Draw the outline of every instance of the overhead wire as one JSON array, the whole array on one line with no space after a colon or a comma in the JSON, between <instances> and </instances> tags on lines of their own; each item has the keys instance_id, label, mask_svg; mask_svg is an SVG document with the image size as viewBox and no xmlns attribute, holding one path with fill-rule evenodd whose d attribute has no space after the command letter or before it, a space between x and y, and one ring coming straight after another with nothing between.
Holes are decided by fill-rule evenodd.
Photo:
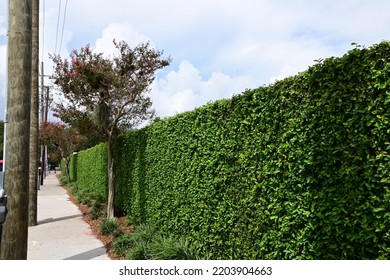
<instances>
[{"instance_id":1,"label":"overhead wire","mask_svg":"<svg viewBox=\"0 0 390 280\"><path fill-rule=\"evenodd\" d=\"M45 13L46 15L45 6L45 0L43 0L42 3L42 28L41 35L42 33L41 48L41 61L45 60L44 59L44 53L45 47L44 49L45 39Z\"/></svg>"},{"instance_id":2,"label":"overhead wire","mask_svg":"<svg viewBox=\"0 0 390 280\"><path fill-rule=\"evenodd\" d=\"M64 32L66 17L67 10L68 0L66 0L64 11L63 20L63 22L61 36L59 50L60 53L62 47L62 43Z\"/></svg>"},{"instance_id":3,"label":"overhead wire","mask_svg":"<svg viewBox=\"0 0 390 280\"><path fill-rule=\"evenodd\" d=\"M57 54L58 37L59 29L60 18L61 12L61 3L62 1L60 0L59 3L58 13L57 18L57 28L56 33L55 48L54 53Z\"/></svg>"}]
</instances>

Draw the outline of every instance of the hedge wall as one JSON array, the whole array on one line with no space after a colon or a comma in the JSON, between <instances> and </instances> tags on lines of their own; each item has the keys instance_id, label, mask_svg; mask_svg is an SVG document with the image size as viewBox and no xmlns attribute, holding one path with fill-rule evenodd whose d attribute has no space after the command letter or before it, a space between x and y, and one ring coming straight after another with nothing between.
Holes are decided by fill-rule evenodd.
<instances>
[{"instance_id":1,"label":"hedge wall","mask_svg":"<svg viewBox=\"0 0 390 280\"><path fill-rule=\"evenodd\" d=\"M228 100L221 100L183 114L157 122L139 131L131 132L118 140L115 147L117 189L116 206L126 211L135 221L155 224L163 232L168 232L187 239L196 244L203 256L214 259L365 259L390 258L390 155L390 42L383 42L370 48L357 47L342 57L325 59L298 75L265 87L247 91ZM82 171L78 169L77 175L80 181ZM78 165L82 160L79 153Z\"/></svg>"},{"instance_id":2,"label":"hedge wall","mask_svg":"<svg viewBox=\"0 0 390 280\"><path fill-rule=\"evenodd\" d=\"M77 180L77 157L78 159L77 154L76 154L72 156L70 160L70 178L72 182L78 181Z\"/></svg>"},{"instance_id":3,"label":"hedge wall","mask_svg":"<svg viewBox=\"0 0 390 280\"><path fill-rule=\"evenodd\" d=\"M73 155L70 157L69 170L69 175L72 182L77 181L77 155ZM62 159L60 163L60 168L61 172L65 177L67 172L66 168L66 164L64 159Z\"/></svg>"},{"instance_id":4,"label":"hedge wall","mask_svg":"<svg viewBox=\"0 0 390 280\"><path fill-rule=\"evenodd\" d=\"M107 167L107 144L100 144L92 148L82 151L77 154L77 183L78 187L83 189L83 193L87 195L92 198L99 198L103 201L107 201L108 190L107 188L108 184Z\"/></svg>"}]
</instances>

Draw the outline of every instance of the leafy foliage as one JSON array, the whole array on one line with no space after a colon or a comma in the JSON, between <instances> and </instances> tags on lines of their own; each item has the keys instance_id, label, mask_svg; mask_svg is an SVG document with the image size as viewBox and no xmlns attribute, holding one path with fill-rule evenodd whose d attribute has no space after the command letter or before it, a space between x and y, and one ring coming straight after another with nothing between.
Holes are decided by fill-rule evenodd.
<instances>
[{"instance_id":1,"label":"leafy foliage","mask_svg":"<svg viewBox=\"0 0 390 280\"><path fill-rule=\"evenodd\" d=\"M62 123L57 123L49 122L41 122L39 129L39 138L42 144L50 145L59 151L61 156L64 161L65 165L65 173L68 183L72 182L72 177L75 177L75 170L70 168L71 162L71 156L77 149L78 145L82 139L82 136L78 133L76 129L68 126Z\"/></svg>"},{"instance_id":2,"label":"leafy foliage","mask_svg":"<svg viewBox=\"0 0 390 280\"><path fill-rule=\"evenodd\" d=\"M82 151L77 154L77 183L80 188L87 194L90 200L94 200L98 199L99 201L106 202L107 200L107 186L108 182L107 173L107 169L106 165L107 161L107 145L104 143L102 143L93 148Z\"/></svg>"},{"instance_id":3,"label":"leafy foliage","mask_svg":"<svg viewBox=\"0 0 390 280\"><path fill-rule=\"evenodd\" d=\"M96 199L92 204L92 206L90 210L89 209L89 214L91 214L91 219L93 220L97 220L100 216L101 218L102 212L102 204L100 200L101 199Z\"/></svg>"},{"instance_id":4,"label":"leafy foliage","mask_svg":"<svg viewBox=\"0 0 390 280\"><path fill-rule=\"evenodd\" d=\"M151 48L149 43L141 44L134 48L130 48L126 42L122 41L118 43L113 41L120 55L111 59L104 57L102 53L96 53L88 46L72 52L69 59L62 59L58 54L51 57L55 65L55 84L59 86L67 102L57 104L56 111L59 117L65 122L84 131L89 131L93 130L107 137L122 127L129 129L152 116L150 97L147 95L150 85L155 77L155 71L170 64L170 58L161 58L162 53Z\"/></svg>"},{"instance_id":5,"label":"leafy foliage","mask_svg":"<svg viewBox=\"0 0 390 280\"><path fill-rule=\"evenodd\" d=\"M152 103L148 94L151 84L155 78L155 71L169 65L171 58L162 58L162 52L152 49L149 43L141 44L132 49L124 40L118 43L114 41L115 46L120 54L112 59L104 57L103 53L96 53L88 46L72 52L69 59L63 59L58 55L51 56L55 66L54 71L54 83L59 87L67 102L58 103L55 110L59 117L66 123L78 129L80 133L90 135L92 130L96 137L88 137L94 139L104 139L108 147L107 167L108 177L108 199L107 216L112 219L114 215L115 178L113 174L114 163L112 152L113 143L123 129L129 129L153 117L154 112L151 108Z\"/></svg>"},{"instance_id":6,"label":"leafy foliage","mask_svg":"<svg viewBox=\"0 0 390 280\"><path fill-rule=\"evenodd\" d=\"M104 235L112 235L115 237L117 237L121 235L122 233L118 223L115 219L105 218L100 222L99 229L101 234Z\"/></svg>"},{"instance_id":7,"label":"leafy foliage","mask_svg":"<svg viewBox=\"0 0 390 280\"><path fill-rule=\"evenodd\" d=\"M125 211L138 223L150 223L177 239L184 238L197 247L202 258L223 259L390 259L390 181L389 177L390 151L390 42L383 42L368 48L357 46L342 57L324 59L304 72L271 85L247 91L230 99L214 102L190 112L156 122L142 130L131 132L117 140L114 148L116 162L117 192L116 207Z\"/></svg>"},{"instance_id":8,"label":"leafy foliage","mask_svg":"<svg viewBox=\"0 0 390 280\"><path fill-rule=\"evenodd\" d=\"M184 260L197 259L196 250L186 241L179 240L169 235L164 235L155 229L153 226L143 224L135 228L134 232L129 234L125 234L115 239L113 246L113 252L121 256L126 256L130 259L137 260L146 260L150 259L159 260Z\"/></svg>"}]
</instances>

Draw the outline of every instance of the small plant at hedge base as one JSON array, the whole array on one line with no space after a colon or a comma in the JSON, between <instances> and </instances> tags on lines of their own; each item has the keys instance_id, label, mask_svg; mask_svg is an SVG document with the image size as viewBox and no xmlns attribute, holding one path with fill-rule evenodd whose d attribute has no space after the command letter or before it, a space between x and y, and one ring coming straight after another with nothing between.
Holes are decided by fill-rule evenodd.
<instances>
[{"instance_id":1,"label":"small plant at hedge base","mask_svg":"<svg viewBox=\"0 0 390 280\"><path fill-rule=\"evenodd\" d=\"M194 250L190 246L188 242L182 240L178 240L171 237L165 237L160 235L150 243L150 247L151 257L156 260L186 260L197 259L194 254Z\"/></svg>"},{"instance_id":2,"label":"small plant at hedge base","mask_svg":"<svg viewBox=\"0 0 390 280\"><path fill-rule=\"evenodd\" d=\"M135 246L136 241L134 239L131 234L124 234L115 239L115 240L113 244L112 250L114 254L124 257L129 249Z\"/></svg>"},{"instance_id":3,"label":"small plant at hedge base","mask_svg":"<svg viewBox=\"0 0 390 280\"><path fill-rule=\"evenodd\" d=\"M112 235L115 237L119 237L122 233L122 232L117 221L114 219L112 219L106 218L102 220L99 227L100 233L103 235Z\"/></svg>"},{"instance_id":4,"label":"small plant at hedge base","mask_svg":"<svg viewBox=\"0 0 390 280\"><path fill-rule=\"evenodd\" d=\"M129 259L142 260L149 259L148 251L149 243L154 239L156 234L157 234L157 230L153 227L149 225L144 225L144 224L135 228L135 229L132 233L123 235L115 239L113 246L113 253L117 254L123 257L127 254Z\"/></svg>"},{"instance_id":5,"label":"small plant at hedge base","mask_svg":"<svg viewBox=\"0 0 390 280\"><path fill-rule=\"evenodd\" d=\"M186 241L176 239L171 236L164 236L152 226L148 225L139 225L132 233L123 235L119 237L114 241L113 248L113 252L118 255L123 257L127 255L128 259L135 260L184 260L199 259L196 252L195 248Z\"/></svg>"},{"instance_id":6,"label":"small plant at hedge base","mask_svg":"<svg viewBox=\"0 0 390 280\"><path fill-rule=\"evenodd\" d=\"M93 220L97 220L100 216L102 216L101 204L100 200L95 200L92 205L91 209L89 211L90 215L91 213L91 217Z\"/></svg>"},{"instance_id":7,"label":"small plant at hedge base","mask_svg":"<svg viewBox=\"0 0 390 280\"><path fill-rule=\"evenodd\" d=\"M67 180L65 176L63 175L61 175L60 178L60 182L62 186L68 185L67 184Z\"/></svg>"},{"instance_id":8,"label":"small plant at hedge base","mask_svg":"<svg viewBox=\"0 0 390 280\"><path fill-rule=\"evenodd\" d=\"M155 236L159 234L155 227L152 226L147 224L144 224L137 226L133 232L131 233L131 237L132 237L134 241L139 242L149 243L151 241L155 238Z\"/></svg>"},{"instance_id":9,"label":"small plant at hedge base","mask_svg":"<svg viewBox=\"0 0 390 280\"><path fill-rule=\"evenodd\" d=\"M136 226L140 225L139 218L138 220L135 216L131 215L127 215L126 218L126 226L134 225Z\"/></svg>"},{"instance_id":10,"label":"small plant at hedge base","mask_svg":"<svg viewBox=\"0 0 390 280\"><path fill-rule=\"evenodd\" d=\"M130 260L146 260L150 259L149 244L145 242L136 242L128 251L127 258Z\"/></svg>"}]
</instances>

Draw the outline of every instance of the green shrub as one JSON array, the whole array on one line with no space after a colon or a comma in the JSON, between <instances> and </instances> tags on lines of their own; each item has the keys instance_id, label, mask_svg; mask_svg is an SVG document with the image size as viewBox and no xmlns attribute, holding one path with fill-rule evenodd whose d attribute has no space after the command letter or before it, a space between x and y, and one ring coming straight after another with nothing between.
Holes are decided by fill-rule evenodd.
<instances>
[{"instance_id":1,"label":"green shrub","mask_svg":"<svg viewBox=\"0 0 390 280\"><path fill-rule=\"evenodd\" d=\"M119 237L122 233L122 232L118 223L115 219L104 218L100 223L99 228L100 233L103 235L112 235L115 237Z\"/></svg>"},{"instance_id":2,"label":"green shrub","mask_svg":"<svg viewBox=\"0 0 390 280\"><path fill-rule=\"evenodd\" d=\"M136 241L138 242L142 242L149 243L158 233L157 229L149 224L143 224L138 226L137 226L131 234L132 238Z\"/></svg>"},{"instance_id":3,"label":"green shrub","mask_svg":"<svg viewBox=\"0 0 390 280\"><path fill-rule=\"evenodd\" d=\"M92 196L89 190L84 189L80 188L82 189L78 189L78 190L75 194L77 201L77 203L86 205L91 206L92 204Z\"/></svg>"},{"instance_id":4,"label":"green shrub","mask_svg":"<svg viewBox=\"0 0 390 280\"><path fill-rule=\"evenodd\" d=\"M167 237L159 235L154 239L153 239L149 246L149 253L152 259L159 260L190 260L199 259L196 255L195 250L191 247L187 241L178 240L171 236Z\"/></svg>"},{"instance_id":5,"label":"green shrub","mask_svg":"<svg viewBox=\"0 0 390 280\"><path fill-rule=\"evenodd\" d=\"M134 239L131 235L132 234L123 234L114 240L114 241L112 249L113 253L114 253L120 256L126 256L126 255L130 249L134 247L136 242Z\"/></svg>"},{"instance_id":6,"label":"green shrub","mask_svg":"<svg viewBox=\"0 0 390 280\"><path fill-rule=\"evenodd\" d=\"M60 179L60 183L63 187L64 186L68 183L67 182L66 176L65 176L62 174L61 173Z\"/></svg>"},{"instance_id":7,"label":"green shrub","mask_svg":"<svg viewBox=\"0 0 390 280\"><path fill-rule=\"evenodd\" d=\"M131 260L146 260L150 259L149 254L149 244L145 242L135 242L133 246L128 249L127 254L127 258Z\"/></svg>"},{"instance_id":8,"label":"green shrub","mask_svg":"<svg viewBox=\"0 0 390 280\"><path fill-rule=\"evenodd\" d=\"M133 232L121 236L115 239L113 246L113 252L118 255L123 256L127 255L129 259L140 260L150 259L149 252L149 246L153 239L159 234L153 226L143 224L136 227Z\"/></svg>"},{"instance_id":9,"label":"green shrub","mask_svg":"<svg viewBox=\"0 0 390 280\"><path fill-rule=\"evenodd\" d=\"M139 225L132 216L128 215L126 216L125 225L128 226L133 226L131 225L137 226Z\"/></svg>"},{"instance_id":10,"label":"green shrub","mask_svg":"<svg viewBox=\"0 0 390 280\"><path fill-rule=\"evenodd\" d=\"M162 260L179 260L198 259L194 247L190 246L188 241L180 241L171 236L164 236L152 226L143 224L135 228L133 232L129 234L125 234L119 237L114 241L113 248L113 252L121 256L127 255L128 259L139 260L145 260L149 259Z\"/></svg>"},{"instance_id":11,"label":"green shrub","mask_svg":"<svg viewBox=\"0 0 390 280\"><path fill-rule=\"evenodd\" d=\"M77 181L77 160L78 156L77 154L73 154L70 159L69 169L70 180L73 182Z\"/></svg>"},{"instance_id":12,"label":"green shrub","mask_svg":"<svg viewBox=\"0 0 390 280\"><path fill-rule=\"evenodd\" d=\"M77 164L77 171L73 171L77 176L77 182L80 188L86 193L87 193L91 200L98 198L103 199L103 201L107 201L107 186L108 182L107 169L107 144L100 144L95 147L82 151L77 154L77 159L74 164Z\"/></svg>"},{"instance_id":13,"label":"green shrub","mask_svg":"<svg viewBox=\"0 0 390 280\"><path fill-rule=\"evenodd\" d=\"M89 211L90 214L92 219L95 220L100 219L98 218L102 216L102 208L101 210L102 205L101 201L98 199L94 201L90 210Z\"/></svg>"}]
</instances>

